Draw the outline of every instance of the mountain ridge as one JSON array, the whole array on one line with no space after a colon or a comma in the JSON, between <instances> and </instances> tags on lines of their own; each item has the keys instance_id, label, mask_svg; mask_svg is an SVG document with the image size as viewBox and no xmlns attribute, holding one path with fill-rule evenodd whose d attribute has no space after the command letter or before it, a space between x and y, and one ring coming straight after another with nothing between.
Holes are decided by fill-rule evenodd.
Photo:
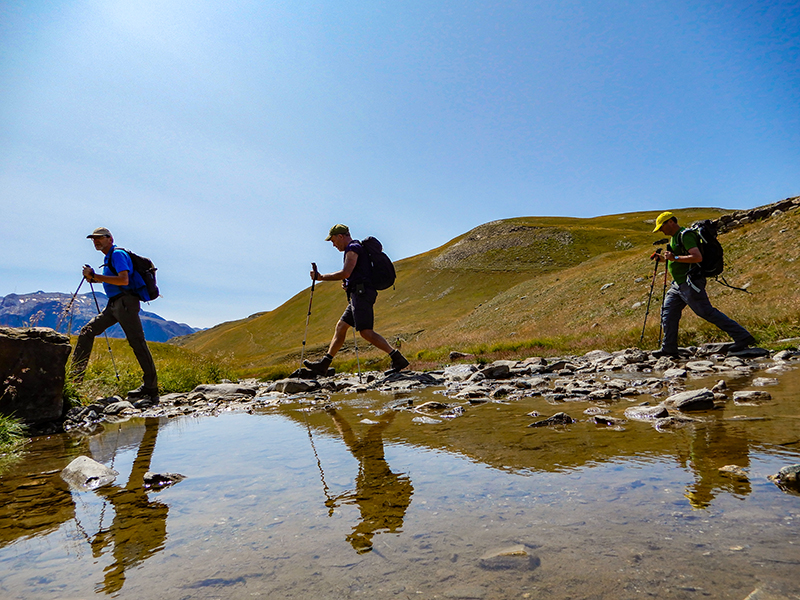
<instances>
[{"instance_id":1,"label":"mountain ridge","mask_svg":"<svg viewBox=\"0 0 800 600\"><path fill-rule=\"evenodd\" d=\"M70 324L70 316L63 313L73 295L67 293L38 291L30 294L10 294L6 296L0 296L0 325L13 327L38 326L49 327L65 333ZM140 315L146 340L154 342L164 342L175 337L195 333L202 330L182 323L167 320L155 313L142 310ZM92 294L77 294L73 306L70 333L76 336L85 324L98 313ZM107 330L109 337L124 338L124 333L117 323ZM107 305L108 297L101 292L95 292L101 311Z\"/></svg>"}]
</instances>

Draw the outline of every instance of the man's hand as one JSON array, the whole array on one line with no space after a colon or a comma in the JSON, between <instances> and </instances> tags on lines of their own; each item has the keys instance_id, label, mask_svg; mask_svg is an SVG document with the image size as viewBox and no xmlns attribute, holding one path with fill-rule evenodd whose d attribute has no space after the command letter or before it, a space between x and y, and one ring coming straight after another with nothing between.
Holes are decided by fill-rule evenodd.
<instances>
[{"instance_id":1,"label":"man's hand","mask_svg":"<svg viewBox=\"0 0 800 600\"><path fill-rule=\"evenodd\" d=\"M95 275L94 271L92 267L88 265L84 265L82 273L83 273L83 277L89 282L93 282Z\"/></svg>"}]
</instances>

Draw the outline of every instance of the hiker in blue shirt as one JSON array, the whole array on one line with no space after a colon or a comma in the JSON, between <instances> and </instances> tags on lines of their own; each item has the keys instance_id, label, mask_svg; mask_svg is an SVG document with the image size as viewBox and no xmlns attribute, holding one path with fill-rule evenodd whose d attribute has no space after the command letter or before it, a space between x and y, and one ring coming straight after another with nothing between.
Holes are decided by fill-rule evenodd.
<instances>
[{"instance_id":1,"label":"hiker in blue shirt","mask_svg":"<svg viewBox=\"0 0 800 600\"><path fill-rule=\"evenodd\" d=\"M303 365L317 375L325 375L334 357L344 343L349 328L354 327L367 342L390 355L391 361L391 371L399 371L409 366L409 363L399 350L394 348L379 334L373 330L374 320L373 306L377 298L377 290L370 284L371 265L365 250L359 241L352 238L348 226L338 223L332 227L326 240L331 242L336 249L344 253L344 264L342 270L333 273L323 274L316 271L311 271L311 278L318 281L334 281L341 280L348 297L348 305L337 324L327 353L318 361L303 360Z\"/></svg>"},{"instance_id":2,"label":"hiker in blue shirt","mask_svg":"<svg viewBox=\"0 0 800 600\"><path fill-rule=\"evenodd\" d=\"M90 321L81 329L73 356L72 369L72 377L76 383L82 382L94 342L94 338L116 323L120 324L143 372L143 385L127 393L129 399L148 400L152 403L157 403L159 398L157 376L154 362L146 342L140 317L140 300L134 290L141 288L144 283L139 274L133 268L130 256L123 249L117 249L110 231L105 228L96 228L87 238L92 239L95 249L103 253L105 257L102 275L97 273L88 265L83 268L83 277L91 283L102 283L109 301L101 313Z\"/></svg>"},{"instance_id":3,"label":"hiker in blue shirt","mask_svg":"<svg viewBox=\"0 0 800 600\"><path fill-rule=\"evenodd\" d=\"M660 232L670 237L670 243L663 259L668 261L668 268L673 281L665 296L662 311L663 340L660 349L652 353L655 357L679 355L678 340L678 325L684 308L688 305L696 315L711 323L732 337L734 343L729 347L728 351L740 351L755 343L753 336L739 324L711 305L706 290L706 277L689 272L692 266L704 261L696 234L679 226L676 218L670 211L658 215L653 233ZM654 259L662 260L661 255L655 254Z\"/></svg>"}]
</instances>

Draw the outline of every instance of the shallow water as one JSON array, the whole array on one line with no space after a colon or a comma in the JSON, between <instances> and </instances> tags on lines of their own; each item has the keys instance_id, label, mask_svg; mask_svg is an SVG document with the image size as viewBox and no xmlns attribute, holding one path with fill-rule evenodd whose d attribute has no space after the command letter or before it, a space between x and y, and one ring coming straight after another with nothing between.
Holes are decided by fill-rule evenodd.
<instances>
[{"instance_id":1,"label":"shallow water","mask_svg":"<svg viewBox=\"0 0 800 600\"><path fill-rule=\"evenodd\" d=\"M543 397L465 407L465 416L432 424L414 423L417 413L387 409L400 400L447 400L433 388L409 394L336 394L329 399L338 409L328 413L307 399L276 408L172 419L132 419L86 439L62 435L35 439L22 459L0 474L0 598L73 599L107 595L123 598L643 598L745 598L757 589L763 597L800 598L800 496L786 493L765 478L800 458L800 369L779 375L780 385L767 387L774 400L759 406L737 406L730 400L724 410L701 413L697 423L675 431L658 432L648 423L629 421L617 428L595 425L583 412L591 402L548 403ZM91 492L71 492L59 475L61 468L83 453L121 472L115 483ZM187 479L160 492L144 491L140 483L147 470L183 473ZM560 428L529 428L534 410L546 417L563 410L580 422ZM529 557L481 560L490 550L523 545ZM741 482L720 475L717 468L730 463L749 469L749 481ZM612 415L622 417L625 408L652 397L630 398L608 405ZM752 389L749 376L727 380L732 389ZM689 387L711 386L716 380L696 379Z\"/></svg>"}]
</instances>

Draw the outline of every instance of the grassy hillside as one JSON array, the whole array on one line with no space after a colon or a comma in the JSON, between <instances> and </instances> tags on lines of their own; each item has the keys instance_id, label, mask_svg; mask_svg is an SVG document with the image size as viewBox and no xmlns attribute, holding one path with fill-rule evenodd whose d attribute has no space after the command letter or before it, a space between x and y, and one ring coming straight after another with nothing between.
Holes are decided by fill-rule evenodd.
<instances>
[{"instance_id":1,"label":"grassy hillside","mask_svg":"<svg viewBox=\"0 0 800 600\"><path fill-rule=\"evenodd\" d=\"M397 262L398 279L394 290L381 291L376 307L376 330L401 346L418 368L445 363L450 350L473 352L488 360L500 356L577 352L597 347L614 348L638 345L654 266L649 259L655 241L663 236L651 233L657 212L641 212L584 219L526 217L486 223L432 251ZM797 233L800 217L797 210L738 228L719 237L726 249L726 278L735 285L749 284L747 294L709 282L709 292L715 305L753 330L759 339L772 340L800 333L800 293L798 289L800 238ZM236 367L251 375L278 375L298 367L310 289L305 289L273 311L221 325L181 339L179 343L198 352L230 356ZM308 335L307 354L317 355L323 352L347 300L337 283L317 283ZM682 343L722 339L718 331L687 312L681 327ZM644 347L654 347L658 333L658 315L664 279L661 268L653 297ZM725 214L721 209L689 209L675 212L681 224ZM381 369L389 362L360 342L362 364ZM334 366L347 369L354 364L351 337Z\"/></svg>"}]
</instances>

